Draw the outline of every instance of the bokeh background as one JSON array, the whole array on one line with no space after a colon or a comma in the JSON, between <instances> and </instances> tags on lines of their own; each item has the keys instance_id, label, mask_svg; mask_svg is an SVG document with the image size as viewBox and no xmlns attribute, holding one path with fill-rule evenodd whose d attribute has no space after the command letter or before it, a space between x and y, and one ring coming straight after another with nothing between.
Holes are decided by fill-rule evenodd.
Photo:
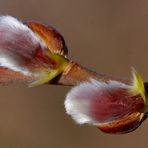
<instances>
[{"instance_id":1,"label":"bokeh background","mask_svg":"<svg viewBox=\"0 0 148 148\"><path fill-rule=\"evenodd\" d=\"M148 81L148 65L147 67L148 55L148 0L65 0L0 0L0 14L3 15L10 14L24 21L32 19L37 20L55 27L63 34L69 48L69 57L85 66L98 72L102 72L117 77L125 77L130 78L131 65L133 66L142 74L144 79ZM88 126L80 126L75 124L65 113L63 102L66 94L71 87L57 86L41 86L33 88L27 88L26 86L19 84L14 84L9 86L0 86L0 147L3 148L81 148L127 148L132 147L137 148L147 146L148 128L148 120L143 123L136 131L125 135L108 135L101 132L94 127Z\"/></svg>"}]
</instances>

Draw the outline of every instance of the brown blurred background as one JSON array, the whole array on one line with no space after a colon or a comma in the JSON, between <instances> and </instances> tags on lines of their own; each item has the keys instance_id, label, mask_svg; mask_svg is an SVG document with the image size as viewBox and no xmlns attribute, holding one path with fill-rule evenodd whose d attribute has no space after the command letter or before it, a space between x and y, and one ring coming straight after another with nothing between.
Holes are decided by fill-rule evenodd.
<instances>
[{"instance_id":1,"label":"brown blurred background","mask_svg":"<svg viewBox=\"0 0 148 148\"><path fill-rule=\"evenodd\" d=\"M34 19L46 23L48 23L57 28L63 35L69 48L69 56L74 60L98 72L102 72L117 77L130 77L130 69L132 65L142 74L145 80L148 80L148 69L147 65L148 57L148 0L64 0L0 0L0 14L3 15L7 14L15 16L20 19L24 20ZM41 86L33 88L28 88L22 85L12 85L10 86L0 86L0 148L82 148L127 148L132 147L137 148L147 146L148 128L148 120L144 122L140 128L134 132L129 134L116 136L104 134L94 127L77 125L65 114L63 102L66 94L71 87L53 86Z\"/></svg>"}]
</instances>

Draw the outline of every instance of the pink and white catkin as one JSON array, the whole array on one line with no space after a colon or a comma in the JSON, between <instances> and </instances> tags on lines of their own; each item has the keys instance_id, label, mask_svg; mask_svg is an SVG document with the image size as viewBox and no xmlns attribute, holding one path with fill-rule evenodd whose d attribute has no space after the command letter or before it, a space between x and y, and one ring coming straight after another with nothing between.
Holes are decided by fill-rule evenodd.
<instances>
[{"instance_id":1,"label":"pink and white catkin","mask_svg":"<svg viewBox=\"0 0 148 148\"><path fill-rule=\"evenodd\" d=\"M73 88L67 95L65 101L65 105L66 113L74 119L76 123L81 124L88 124L93 125L97 127L101 130L107 133L111 133L115 134L122 133L127 133L132 131L136 129L143 121L147 116L147 100L148 98L141 77L137 73L133 73L133 84L127 84L113 80L110 80L106 82L100 81L94 79L90 79L90 82L84 82Z\"/></svg>"},{"instance_id":2,"label":"pink and white catkin","mask_svg":"<svg viewBox=\"0 0 148 148\"><path fill-rule=\"evenodd\" d=\"M46 27L38 23L32 22L28 22L28 26L15 18L10 16L0 16L0 75L2 75L2 77L0 77L0 83L5 84L3 83L8 83L14 81L18 81L30 83L34 85L43 84L48 83L49 80L53 78L60 74L62 71L67 62L67 59L62 56L61 55L65 53L65 49L66 49L64 45L60 45L65 42L64 41L57 31L54 30L50 27L45 30ZM36 33L32 29L34 26L42 29L44 32L43 33L40 31L42 35L49 33L50 35L47 42L46 41L43 37ZM55 50L56 54L53 54ZM60 52L58 55L58 51ZM63 52L59 51L62 50Z\"/></svg>"}]
</instances>

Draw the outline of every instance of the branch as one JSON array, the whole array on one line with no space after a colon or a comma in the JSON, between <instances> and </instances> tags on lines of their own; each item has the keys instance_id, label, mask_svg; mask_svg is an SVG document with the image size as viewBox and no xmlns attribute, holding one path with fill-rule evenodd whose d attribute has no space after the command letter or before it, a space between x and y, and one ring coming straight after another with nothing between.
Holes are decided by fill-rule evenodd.
<instances>
[{"instance_id":1,"label":"branch","mask_svg":"<svg viewBox=\"0 0 148 148\"><path fill-rule=\"evenodd\" d=\"M11 16L1 16L0 19L0 84L7 84L15 82L19 82L27 84L30 86L34 86L38 85L47 84L66 85L75 86L67 95L65 101L65 108L67 113L79 124L90 124L95 126L106 133L111 133L115 134L120 133L127 133L134 130L146 119L148 111L148 83L144 83L140 75L133 69L133 77L132 81L112 77L94 72L69 59L67 55L68 51L63 37L52 27L33 21L29 21L24 24Z\"/></svg>"}]
</instances>

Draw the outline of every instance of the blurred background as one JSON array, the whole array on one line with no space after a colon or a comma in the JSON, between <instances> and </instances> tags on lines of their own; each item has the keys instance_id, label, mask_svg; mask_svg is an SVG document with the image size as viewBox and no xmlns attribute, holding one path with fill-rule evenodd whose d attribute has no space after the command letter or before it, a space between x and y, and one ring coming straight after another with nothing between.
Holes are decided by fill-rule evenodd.
<instances>
[{"instance_id":1,"label":"blurred background","mask_svg":"<svg viewBox=\"0 0 148 148\"><path fill-rule=\"evenodd\" d=\"M16 17L24 21L33 19L53 26L63 34L69 48L69 57L87 67L95 71L118 77L131 78L131 66L134 66L143 76L144 80L148 80L148 69L147 65L148 57L148 0L64 0L0 0L0 14L4 15L8 14ZM148 128L148 120L143 123L137 130L129 134L123 135L110 135L102 133L94 127L88 126L80 126L75 124L65 113L63 102L66 94L71 87L57 86L52 85L48 86L40 86L33 88L28 88L25 86L18 84L14 84L9 86L0 86L0 147L3 148L83 148L119 148L132 147L137 148L147 146Z\"/></svg>"}]
</instances>

